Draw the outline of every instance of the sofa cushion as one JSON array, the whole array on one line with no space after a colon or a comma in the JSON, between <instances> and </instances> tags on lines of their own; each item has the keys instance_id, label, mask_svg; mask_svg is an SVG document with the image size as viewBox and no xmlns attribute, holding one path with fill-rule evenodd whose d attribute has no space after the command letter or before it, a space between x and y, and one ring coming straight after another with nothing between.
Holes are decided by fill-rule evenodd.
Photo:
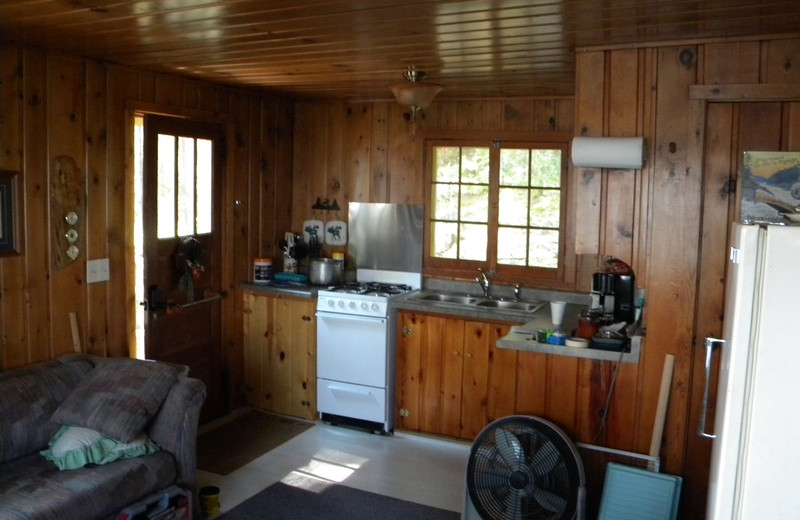
<instances>
[{"instance_id":1,"label":"sofa cushion","mask_svg":"<svg viewBox=\"0 0 800 520\"><path fill-rule=\"evenodd\" d=\"M53 414L53 421L65 425L82 427L96 430L113 439L123 442L130 442L142 431L150 419L155 415L177 378L177 370L172 366L161 363L125 358L117 358L97 364L88 377L75 388Z\"/></svg>"},{"instance_id":2,"label":"sofa cushion","mask_svg":"<svg viewBox=\"0 0 800 520\"><path fill-rule=\"evenodd\" d=\"M172 484L176 476L174 457L164 450L152 454L132 459L119 460L102 466L88 466L74 471L60 471L37 453L4 464L0 473L0 518L18 520L82 520L105 519L126 506Z\"/></svg>"},{"instance_id":3,"label":"sofa cushion","mask_svg":"<svg viewBox=\"0 0 800 520\"><path fill-rule=\"evenodd\" d=\"M86 358L78 358L67 361L54 360L33 365L20 369L0 374L0 463L40 451L58 430L60 425L50 420L51 416L61 403L80 382L91 372L93 366Z\"/></svg>"},{"instance_id":4,"label":"sofa cushion","mask_svg":"<svg viewBox=\"0 0 800 520\"><path fill-rule=\"evenodd\" d=\"M48 449L40 452L42 456L54 463L60 470L70 470L80 468L89 464L106 464L117 460L137 457L158 451L159 447L142 431L134 440L128 443L121 443L102 435L99 431L79 427L63 426L56 434L48 445Z\"/></svg>"}]
</instances>

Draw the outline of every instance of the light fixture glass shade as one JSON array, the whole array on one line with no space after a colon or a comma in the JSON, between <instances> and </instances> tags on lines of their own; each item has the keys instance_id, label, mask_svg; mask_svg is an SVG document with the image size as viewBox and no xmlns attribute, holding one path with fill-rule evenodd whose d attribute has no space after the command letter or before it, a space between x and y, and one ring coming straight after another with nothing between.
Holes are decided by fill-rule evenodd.
<instances>
[{"instance_id":1,"label":"light fixture glass shade","mask_svg":"<svg viewBox=\"0 0 800 520\"><path fill-rule=\"evenodd\" d=\"M404 106L422 108L426 107L431 104L434 98L443 88L442 86L437 84L418 81L406 81L406 82L394 84L389 87L395 96L399 104Z\"/></svg>"}]
</instances>

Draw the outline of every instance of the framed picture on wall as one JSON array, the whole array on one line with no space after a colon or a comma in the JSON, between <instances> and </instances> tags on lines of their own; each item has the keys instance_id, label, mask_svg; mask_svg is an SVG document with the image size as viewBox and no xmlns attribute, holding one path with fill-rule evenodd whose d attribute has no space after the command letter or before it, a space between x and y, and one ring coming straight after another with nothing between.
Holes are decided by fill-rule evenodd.
<instances>
[{"instance_id":1,"label":"framed picture on wall","mask_svg":"<svg viewBox=\"0 0 800 520\"><path fill-rule=\"evenodd\" d=\"M21 253L22 240L20 214L21 216L21 202L18 184L19 180L19 172L4 170L0 170L0 256L7 256Z\"/></svg>"},{"instance_id":2,"label":"framed picture on wall","mask_svg":"<svg viewBox=\"0 0 800 520\"><path fill-rule=\"evenodd\" d=\"M800 152L750 151L745 151L743 161L743 169L741 209L741 221L747 223L758 222L780 224L800 222Z\"/></svg>"}]
</instances>

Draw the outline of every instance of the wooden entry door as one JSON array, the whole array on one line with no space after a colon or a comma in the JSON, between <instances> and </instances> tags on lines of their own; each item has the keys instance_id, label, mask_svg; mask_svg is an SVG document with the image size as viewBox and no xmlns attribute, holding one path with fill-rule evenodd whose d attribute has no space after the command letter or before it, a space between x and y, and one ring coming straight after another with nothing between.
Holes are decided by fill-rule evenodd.
<instances>
[{"instance_id":1,"label":"wooden entry door","mask_svg":"<svg viewBox=\"0 0 800 520\"><path fill-rule=\"evenodd\" d=\"M227 399L225 392L222 349L221 274L221 199L223 163L223 131L218 125L181 119L146 115L144 125L145 144L142 215L144 253L144 284L148 299L145 326L145 354L147 358L181 364L189 367L191 376L202 380L207 386L208 395L201 414L201 423L225 414Z\"/></svg>"}]
</instances>

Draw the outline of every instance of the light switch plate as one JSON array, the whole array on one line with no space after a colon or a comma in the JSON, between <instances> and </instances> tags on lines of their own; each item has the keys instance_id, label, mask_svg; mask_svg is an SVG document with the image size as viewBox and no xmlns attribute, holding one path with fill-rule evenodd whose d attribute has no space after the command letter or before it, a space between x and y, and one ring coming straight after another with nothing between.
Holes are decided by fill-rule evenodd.
<instances>
[{"instance_id":1,"label":"light switch plate","mask_svg":"<svg viewBox=\"0 0 800 520\"><path fill-rule=\"evenodd\" d=\"M110 275L109 258L103 258L101 259L96 259L87 261L87 283L95 283L109 280Z\"/></svg>"}]
</instances>

